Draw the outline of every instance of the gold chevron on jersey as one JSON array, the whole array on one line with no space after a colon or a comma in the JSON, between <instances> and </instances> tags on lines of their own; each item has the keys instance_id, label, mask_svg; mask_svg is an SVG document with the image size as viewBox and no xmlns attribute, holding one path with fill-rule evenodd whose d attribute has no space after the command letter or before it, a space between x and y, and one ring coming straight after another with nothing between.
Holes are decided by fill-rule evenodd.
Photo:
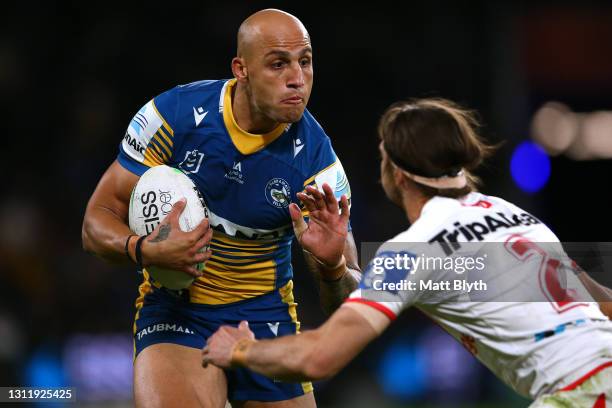
<instances>
[{"instance_id":1,"label":"gold chevron on jersey","mask_svg":"<svg viewBox=\"0 0 612 408\"><path fill-rule=\"evenodd\" d=\"M210 246L213 255L206 263L204 269L204 276L195 281L190 291L191 301L196 303L219 304L229 303L247 299L265 294L275 289L278 269L278 258L279 251L290 244L290 240L261 240L243 239L214 230Z\"/></svg>"},{"instance_id":2,"label":"gold chevron on jersey","mask_svg":"<svg viewBox=\"0 0 612 408\"><path fill-rule=\"evenodd\" d=\"M162 125L165 130L172 136L174 136L174 131L161 114L157 108L154 101L155 100L151 100L151 103L154 110L157 115L162 121Z\"/></svg>"},{"instance_id":3,"label":"gold chevron on jersey","mask_svg":"<svg viewBox=\"0 0 612 408\"><path fill-rule=\"evenodd\" d=\"M226 304L263 295L275 289L277 266L274 258L245 264L230 263L216 259L211 259L205 264L203 277L196 279L190 288L190 301L195 303L216 304Z\"/></svg>"}]
</instances>

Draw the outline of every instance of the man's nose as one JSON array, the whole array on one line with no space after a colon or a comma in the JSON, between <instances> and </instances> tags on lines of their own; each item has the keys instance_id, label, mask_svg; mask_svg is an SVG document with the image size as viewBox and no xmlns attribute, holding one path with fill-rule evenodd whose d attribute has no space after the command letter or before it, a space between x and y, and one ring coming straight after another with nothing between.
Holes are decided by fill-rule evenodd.
<instances>
[{"instance_id":1,"label":"man's nose","mask_svg":"<svg viewBox=\"0 0 612 408\"><path fill-rule=\"evenodd\" d=\"M290 68L287 83L287 87L296 89L300 88L304 86L304 74L301 65L298 63L293 63Z\"/></svg>"}]
</instances>

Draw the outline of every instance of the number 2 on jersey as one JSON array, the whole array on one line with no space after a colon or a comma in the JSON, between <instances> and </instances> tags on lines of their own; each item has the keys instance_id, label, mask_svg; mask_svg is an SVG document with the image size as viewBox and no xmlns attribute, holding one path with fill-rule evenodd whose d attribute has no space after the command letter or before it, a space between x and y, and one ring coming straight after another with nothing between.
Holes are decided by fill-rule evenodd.
<instances>
[{"instance_id":1,"label":"number 2 on jersey","mask_svg":"<svg viewBox=\"0 0 612 408\"><path fill-rule=\"evenodd\" d=\"M559 273L563 263L558 259L551 258L546 250L536 243L520 235L512 235L505 243L506 249L520 261L526 261L534 256L540 258L540 265L538 271L538 279L541 291L551 303L553 307L559 314L578 306L586 306L586 303L577 303L578 297L575 290L565 288L561 281L562 273Z\"/></svg>"}]
</instances>

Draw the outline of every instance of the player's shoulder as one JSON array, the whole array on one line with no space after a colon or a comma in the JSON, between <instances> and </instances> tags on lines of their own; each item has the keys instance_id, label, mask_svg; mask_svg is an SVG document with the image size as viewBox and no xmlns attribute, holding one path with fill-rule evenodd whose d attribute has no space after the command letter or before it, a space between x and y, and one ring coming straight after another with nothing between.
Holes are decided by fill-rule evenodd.
<instances>
[{"instance_id":1,"label":"player's shoulder","mask_svg":"<svg viewBox=\"0 0 612 408\"><path fill-rule=\"evenodd\" d=\"M305 109L301 119L295 124L294 124L297 135L302 138L304 142L307 142L314 146L330 142L330 139L321 125L307 109Z\"/></svg>"},{"instance_id":2,"label":"player's shoulder","mask_svg":"<svg viewBox=\"0 0 612 408\"><path fill-rule=\"evenodd\" d=\"M208 100L216 102L219 100L219 96L224 86L228 80L201 80L189 83L177 85L157 95L153 100L156 106L169 109L176 109L180 107L188 107L190 110L192 104L201 104Z\"/></svg>"},{"instance_id":3,"label":"player's shoulder","mask_svg":"<svg viewBox=\"0 0 612 408\"><path fill-rule=\"evenodd\" d=\"M151 112L155 113L163 119L169 122L174 122L181 108L191 110L193 106L200 106L205 104L213 106L219 99L219 95L223 87L227 80L201 80L192 83L177 85L158 94L146 104L151 106Z\"/></svg>"},{"instance_id":4,"label":"player's shoulder","mask_svg":"<svg viewBox=\"0 0 612 408\"><path fill-rule=\"evenodd\" d=\"M522 212L527 212L515 204L504 199L500 197L498 197L475 192L471 194L471 200L468 199L464 200L466 205L472 205L476 206L483 203L490 203L490 207L488 206L482 207L493 210L508 210L515 213Z\"/></svg>"},{"instance_id":5,"label":"player's shoulder","mask_svg":"<svg viewBox=\"0 0 612 408\"><path fill-rule=\"evenodd\" d=\"M200 93L219 92L224 86L227 83L228 79L221 79L219 80L200 80L189 83L177 85L174 89L176 92L182 95L196 94Z\"/></svg>"},{"instance_id":6,"label":"player's shoulder","mask_svg":"<svg viewBox=\"0 0 612 408\"><path fill-rule=\"evenodd\" d=\"M413 226L397 234L393 237L384 242L377 248L375 257L380 258L393 258L399 254L403 256L403 254L410 256L418 256L422 254L432 252L430 246L419 234L414 231Z\"/></svg>"},{"instance_id":7,"label":"player's shoulder","mask_svg":"<svg viewBox=\"0 0 612 408\"><path fill-rule=\"evenodd\" d=\"M221 111L222 101L222 97L225 87L229 80L225 79L221 80L202 80L185 84L178 85L161 94L154 98L153 102L163 117L171 117L172 119L166 118L180 135L183 131L192 128L194 120L202 119L209 113Z\"/></svg>"},{"instance_id":8,"label":"player's shoulder","mask_svg":"<svg viewBox=\"0 0 612 408\"><path fill-rule=\"evenodd\" d=\"M413 242L426 242L430 240L433 232L437 231L445 225L452 222L460 217L460 213L466 209L460 200L456 199L438 196L434 196L426 202L421 211L419 218L405 231L392 239L396 241Z\"/></svg>"},{"instance_id":9,"label":"player's shoulder","mask_svg":"<svg viewBox=\"0 0 612 408\"><path fill-rule=\"evenodd\" d=\"M226 78L221 80L202 80L184 84L180 84L168 91L170 93L174 93L176 97L176 102L179 108L191 111L194 106L196 107L201 106L207 109L212 109L218 104L220 104L220 96L224 88L228 81Z\"/></svg>"},{"instance_id":10,"label":"player's shoulder","mask_svg":"<svg viewBox=\"0 0 612 408\"><path fill-rule=\"evenodd\" d=\"M429 199L422 208L420 216L412 224L409 228L387 241L384 246L390 248L410 248L415 252L427 252L432 250L429 246L430 242L438 241L441 235L450 234L454 231L461 228L469 229L471 223L478 223L485 224L485 219L499 212L504 214L517 212L519 209L506 201L497 197L489 196L476 192L472 192L461 198L451 198L439 196L435 196Z\"/></svg>"},{"instance_id":11,"label":"player's shoulder","mask_svg":"<svg viewBox=\"0 0 612 408\"><path fill-rule=\"evenodd\" d=\"M464 241L495 241L504 237L510 232L528 234L535 240L552 242L557 240L556 236L545 224L525 210L501 198L487 195L477 192L472 192L459 199L436 196L429 200L422 209L420 216L407 232L407 239L422 242L444 241L448 239Z\"/></svg>"},{"instance_id":12,"label":"player's shoulder","mask_svg":"<svg viewBox=\"0 0 612 408\"><path fill-rule=\"evenodd\" d=\"M467 221L481 217L485 214L495 210L500 210L499 206L505 206L506 202L496 197L487 196L478 192L472 192L460 198L452 198L439 196L435 196L428 200L423 207L419 218L412 224L410 228L403 233L399 235L397 239L416 242L427 242L440 231L450 228L457 223L463 223Z\"/></svg>"}]
</instances>

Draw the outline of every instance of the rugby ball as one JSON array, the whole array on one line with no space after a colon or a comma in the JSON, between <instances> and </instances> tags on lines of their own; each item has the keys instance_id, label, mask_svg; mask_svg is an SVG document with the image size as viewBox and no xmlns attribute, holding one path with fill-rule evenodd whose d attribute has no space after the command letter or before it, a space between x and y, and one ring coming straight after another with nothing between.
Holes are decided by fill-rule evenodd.
<instances>
[{"instance_id":1,"label":"rugby ball","mask_svg":"<svg viewBox=\"0 0 612 408\"><path fill-rule=\"evenodd\" d=\"M164 165L160 165L151 168L142 175L132 191L129 208L129 225L132 231L139 236L151 234L172 209L175 203L182 198L186 198L186 205L179 219L180 229L186 232L193 230L203 219L208 218L208 210L201 194L191 179L180 170ZM194 277L184 272L150 266L145 269L153 279L166 288L177 290L186 288L192 284ZM205 263L200 263L195 266L199 270L203 269ZM203 252L209 248L203 248Z\"/></svg>"}]
</instances>

